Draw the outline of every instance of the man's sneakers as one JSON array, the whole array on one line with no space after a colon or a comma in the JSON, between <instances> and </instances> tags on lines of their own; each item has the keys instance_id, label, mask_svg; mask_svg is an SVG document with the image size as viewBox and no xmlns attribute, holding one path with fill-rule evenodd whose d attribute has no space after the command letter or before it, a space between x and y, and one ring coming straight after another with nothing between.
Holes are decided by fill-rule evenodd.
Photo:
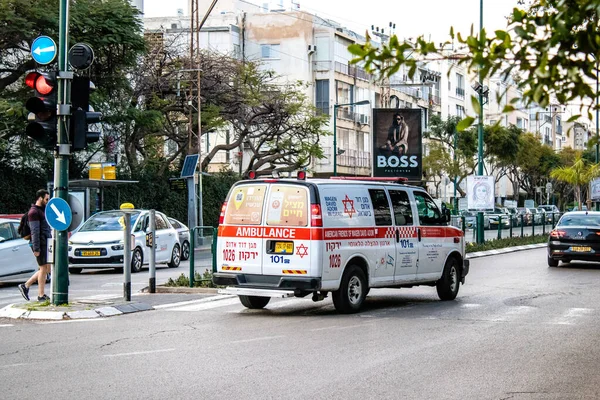
<instances>
[{"instance_id":1,"label":"man's sneakers","mask_svg":"<svg viewBox=\"0 0 600 400\"><path fill-rule=\"evenodd\" d=\"M38 302L41 302L50 301L50 298L45 294L42 296L38 296Z\"/></svg>"},{"instance_id":2,"label":"man's sneakers","mask_svg":"<svg viewBox=\"0 0 600 400\"><path fill-rule=\"evenodd\" d=\"M19 284L18 287L20 292L24 298L25 300L29 301L30 299L28 295L29 290L30 289L26 287L25 284Z\"/></svg>"}]
</instances>

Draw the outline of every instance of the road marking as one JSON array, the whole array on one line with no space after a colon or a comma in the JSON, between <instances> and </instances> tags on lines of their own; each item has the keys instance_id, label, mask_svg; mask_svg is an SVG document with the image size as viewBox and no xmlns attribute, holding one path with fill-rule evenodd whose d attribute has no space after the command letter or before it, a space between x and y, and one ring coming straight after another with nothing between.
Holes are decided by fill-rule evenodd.
<instances>
[{"instance_id":1,"label":"road marking","mask_svg":"<svg viewBox=\"0 0 600 400\"><path fill-rule=\"evenodd\" d=\"M261 337L257 338L240 340L228 342L231 344L244 343L259 341L276 339L285 338L285 336L281 335L277 336L273 336Z\"/></svg>"},{"instance_id":2,"label":"road marking","mask_svg":"<svg viewBox=\"0 0 600 400\"><path fill-rule=\"evenodd\" d=\"M562 325L571 325L575 324L576 320L585 316L593 313L594 309L586 308L570 308L560 317L556 318L551 324Z\"/></svg>"},{"instance_id":3,"label":"road marking","mask_svg":"<svg viewBox=\"0 0 600 400\"><path fill-rule=\"evenodd\" d=\"M223 299L219 301L215 301L199 303L178 307L167 309L170 311L201 311L206 310L233 305L240 304L238 298L230 298L228 299Z\"/></svg>"},{"instance_id":4,"label":"road marking","mask_svg":"<svg viewBox=\"0 0 600 400\"><path fill-rule=\"evenodd\" d=\"M0 327L11 327L15 325L12 324L0 324Z\"/></svg>"},{"instance_id":5,"label":"road marking","mask_svg":"<svg viewBox=\"0 0 600 400\"><path fill-rule=\"evenodd\" d=\"M120 357L125 356L142 355L158 353L175 351L177 349L173 348L168 348L170 349L163 349L147 351L133 352L125 353L121 353L104 355L104 357Z\"/></svg>"},{"instance_id":6,"label":"road marking","mask_svg":"<svg viewBox=\"0 0 600 400\"><path fill-rule=\"evenodd\" d=\"M20 366L29 366L34 364L36 363L15 363L17 364L1 365L0 364L0 368L10 368Z\"/></svg>"},{"instance_id":7,"label":"road marking","mask_svg":"<svg viewBox=\"0 0 600 400\"><path fill-rule=\"evenodd\" d=\"M206 298L195 300L167 304L159 305L154 306L155 309L165 309L174 308L191 305L198 304L208 303L232 298L238 296L230 295L216 295L218 296L213 296Z\"/></svg>"},{"instance_id":8,"label":"road marking","mask_svg":"<svg viewBox=\"0 0 600 400\"><path fill-rule=\"evenodd\" d=\"M477 308L482 306L482 304L472 303L464 303L466 304L461 304L460 307L465 308Z\"/></svg>"}]
</instances>

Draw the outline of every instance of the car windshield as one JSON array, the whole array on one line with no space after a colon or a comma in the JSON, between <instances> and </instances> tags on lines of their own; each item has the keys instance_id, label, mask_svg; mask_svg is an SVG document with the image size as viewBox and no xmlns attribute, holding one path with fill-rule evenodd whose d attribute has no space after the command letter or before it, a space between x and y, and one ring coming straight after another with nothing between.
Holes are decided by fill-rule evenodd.
<instances>
[{"instance_id":1,"label":"car windshield","mask_svg":"<svg viewBox=\"0 0 600 400\"><path fill-rule=\"evenodd\" d=\"M558 226L600 226L600 215L587 215L584 214L580 215L568 215L563 217L559 222Z\"/></svg>"},{"instance_id":2,"label":"car windshield","mask_svg":"<svg viewBox=\"0 0 600 400\"><path fill-rule=\"evenodd\" d=\"M86 231L120 231L124 230L124 216L122 211L115 211L113 212L106 212L95 214L86 221L79 231L83 232ZM132 227L141 212L136 211L131 213L130 214Z\"/></svg>"}]
</instances>

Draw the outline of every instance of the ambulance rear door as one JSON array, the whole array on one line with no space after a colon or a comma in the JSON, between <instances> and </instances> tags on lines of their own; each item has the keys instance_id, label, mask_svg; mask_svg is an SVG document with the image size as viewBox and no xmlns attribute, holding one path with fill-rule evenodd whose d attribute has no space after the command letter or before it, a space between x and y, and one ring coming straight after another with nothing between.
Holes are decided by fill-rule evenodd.
<instances>
[{"instance_id":1,"label":"ambulance rear door","mask_svg":"<svg viewBox=\"0 0 600 400\"><path fill-rule=\"evenodd\" d=\"M265 209L262 246L264 250L263 257L263 274L278 276L317 276L319 272L317 267L315 247L311 243L310 191L307 185L281 182L270 184Z\"/></svg>"},{"instance_id":2,"label":"ambulance rear door","mask_svg":"<svg viewBox=\"0 0 600 400\"><path fill-rule=\"evenodd\" d=\"M225 213L222 224L218 227L217 256L217 271L222 272L252 274L262 274L262 266L264 253L262 235L263 229L262 225L264 205L268 184L260 182L239 184L232 189L225 205Z\"/></svg>"}]
</instances>

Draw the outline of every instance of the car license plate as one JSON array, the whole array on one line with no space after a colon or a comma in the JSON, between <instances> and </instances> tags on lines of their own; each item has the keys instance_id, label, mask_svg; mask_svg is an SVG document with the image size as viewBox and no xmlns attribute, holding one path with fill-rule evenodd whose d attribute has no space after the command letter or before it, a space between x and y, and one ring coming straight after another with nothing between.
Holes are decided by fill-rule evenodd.
<instances>
[{"instance_id":1,"label":"car license plate","mask_svg":"<svg viewBox=\"0 0 600 400\"><path fill-rule=\"evenodd\" d=\"M275 248L274 253L279 253L292 254L294 250L293 242L276 242L275 244Z\"/></svg>"},{"instance_id":2,"label":"car license plate","mask_svg":"<svg viewBox=\"0 0 600 400\"><path fill-rule=\"evenodd\" d=\"M574 252L589 252L591 251L591 247L583 246L574 246L570 249Z\"/></svg>"},{"instance_id":3,"label":"car license plate","mask_svg":"<svg viewBox=\"0 0 600 400\"><path fill-rule=\"evenodd\" d=\"M87 257L100 256L101 254L100 250L91 250L87 251L81 251L81 256L83 257Z\"/></svg>"}]
</instances>

